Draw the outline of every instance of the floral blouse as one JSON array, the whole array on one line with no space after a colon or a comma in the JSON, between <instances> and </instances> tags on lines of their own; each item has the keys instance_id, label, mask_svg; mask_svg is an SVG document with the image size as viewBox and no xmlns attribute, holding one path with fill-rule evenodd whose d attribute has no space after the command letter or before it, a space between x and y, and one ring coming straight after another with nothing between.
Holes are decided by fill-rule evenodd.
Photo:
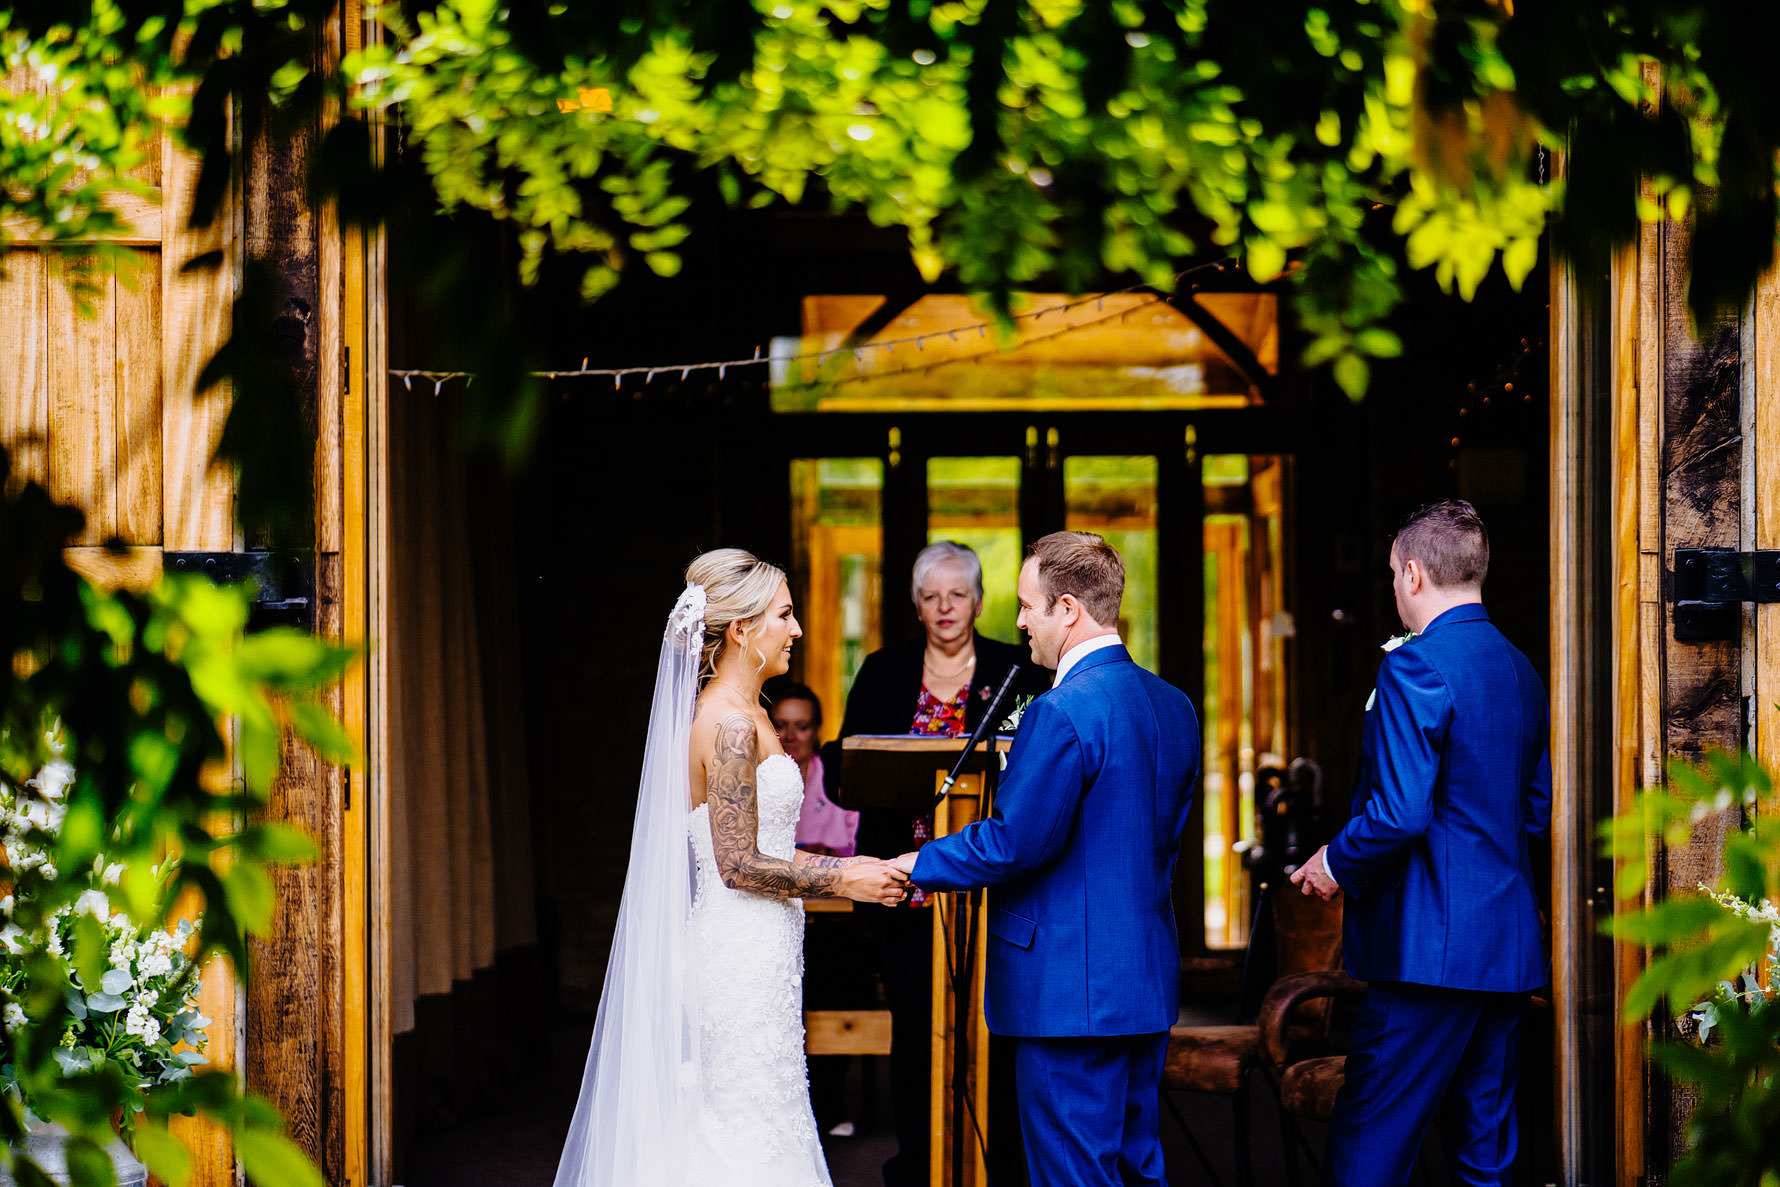
<instances>
[{"instance_id":1,"label":"floral blouse","mask_svg":"<svg viewBox=\"0 0 1780 1187\"><path fill-rule=\"evenodd\" d=\"M915 714L910 730L911 734L927 736L962 736L966 734L966 707L970 690L967 684L959 690L951 700L941 701L924 686L920 690Z\"/></svg>"}]
</instances>

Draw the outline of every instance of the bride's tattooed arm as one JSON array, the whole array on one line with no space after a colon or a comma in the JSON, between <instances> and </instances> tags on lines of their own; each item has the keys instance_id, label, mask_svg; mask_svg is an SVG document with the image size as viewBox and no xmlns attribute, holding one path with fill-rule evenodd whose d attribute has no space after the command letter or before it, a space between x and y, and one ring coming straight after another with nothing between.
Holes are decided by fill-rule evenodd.
<instances>
[{"instance_id":1,"label":"bride's tattooed arm","mask_svg":"<svg viewBox=\"0 0 1780 1187\"><path fill-rule=\"evenodd\" d=\"M707 792L715 861L725 886L775 898L808 897L833 897L840 894L842 859L823 859L811 854L790 862L758 852L757 764L759 759L756 727L752 721L738 713L718 724L715 752L707 778Z\"/></svg>"}]
</instances>

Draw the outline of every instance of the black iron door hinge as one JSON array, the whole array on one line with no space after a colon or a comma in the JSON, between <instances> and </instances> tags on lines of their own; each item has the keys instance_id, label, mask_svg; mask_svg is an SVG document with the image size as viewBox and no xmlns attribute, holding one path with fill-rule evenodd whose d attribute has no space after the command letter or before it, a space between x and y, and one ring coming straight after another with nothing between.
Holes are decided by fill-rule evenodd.
<instances>
[{"instance_id":1,"label":"black iron door hinge","mask_svg":"<svg viewBox=\"0 0 1780 1187\"><path fill-rule=\"evenodd\" d=\"M315 629L314 570L309 555L299 552L258 552L232 553L210 552L168 552L163 554L163 570L168 573L200 573L219 583L251 582L255 591L249 618L250 630L274 626L290 626L307 631Z\"/></svg>"},{"instance_id":2,"label":"black iron door hinge","mask_svg":"<svg viewBox=\"0 0 1780 1187\"><path fill-rule=\"evenodd\" d=\"M1736 640L1741 628L1741 603L1780 603L1780 550L1741 552L1729 549L1677 549L1671 587L1675 638L1680 642Z\"/></svg>"}]
</instances>

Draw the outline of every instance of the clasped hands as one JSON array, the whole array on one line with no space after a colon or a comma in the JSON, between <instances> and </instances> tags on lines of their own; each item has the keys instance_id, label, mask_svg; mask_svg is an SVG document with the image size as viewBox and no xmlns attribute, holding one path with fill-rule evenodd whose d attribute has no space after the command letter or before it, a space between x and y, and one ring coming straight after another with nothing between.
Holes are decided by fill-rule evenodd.
<instances>
[{"instance_id":1,"label":"clasped hands","mask_svg":"<svg viewBox=\"0 0 1780 1187\"><path fill-rule=\"evenodd\" d=\"M844 896L861 902L897 905L905 900L910 889L909 879L917 854L910 852L889 860L860 856L849 859L842 868L843 878L841 892Z\"/></svg>"},{"instance_id":2,"label":"clasped hands","mask_svg":"<svg viewBox=\"0 0 1780 1187\"><path fill-rule=\"evenodd\" d=\"M908 892L908 874L892 862L862 855L845 860L841 867L841 895L859 902L895 905L903 901Z\"/></svg>"}]
</instances>

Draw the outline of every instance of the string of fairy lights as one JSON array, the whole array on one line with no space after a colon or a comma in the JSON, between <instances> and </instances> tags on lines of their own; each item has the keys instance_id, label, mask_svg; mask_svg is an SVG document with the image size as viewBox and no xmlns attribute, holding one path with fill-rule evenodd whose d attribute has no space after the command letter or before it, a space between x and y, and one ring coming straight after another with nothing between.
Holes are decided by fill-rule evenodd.
<instances>
[{"instance_id":1,"label":"string of fairy lights","mask_svg":"<svg viewBox=\"0 0 1780 1187\"><path fill-rule=\"evenodd\" d=\"M1048 334L1023 336L1017 345L1022 347L1117 320L1170 299L1143 282L1117 290L1088 295L1035 309L1010 314L1006 321L988 320L897 338L851 343L789 355L773 355L758 346L750 356L713 360L604 367L590 365L591 357L584 357L579 367L530 371L532 377L548 380L611 379L614 391L623 391L626 381L641 378L639 392L663 376L684 382L696 374L713 374L722 381L731 369L815 362L818 368L851 355L855 362L864 362L869 355L891 355L899 348L924 352L928 343L943 339L954 343L973 334L987 343L991 332L1007 323L1036 325L1047 316L1065 315L1091 305L1103 312L1108 300L1143 292L1151 293L1148 300L1118 308L1102 317L1073 321ZM834 385L930 372L941 367L977 362L1002 352L996 342L977 352L946 357L893 370L872 370L827 381ZM392 367L387 373L411 391L415 382L432 383L434 396L440 395L447 383L461 380L467 387L476 377L474 371ZM1196 275L1238 267L1233 257L1188 268L1174 277L1171 292Z\"/></svg>"}]
</instances>

